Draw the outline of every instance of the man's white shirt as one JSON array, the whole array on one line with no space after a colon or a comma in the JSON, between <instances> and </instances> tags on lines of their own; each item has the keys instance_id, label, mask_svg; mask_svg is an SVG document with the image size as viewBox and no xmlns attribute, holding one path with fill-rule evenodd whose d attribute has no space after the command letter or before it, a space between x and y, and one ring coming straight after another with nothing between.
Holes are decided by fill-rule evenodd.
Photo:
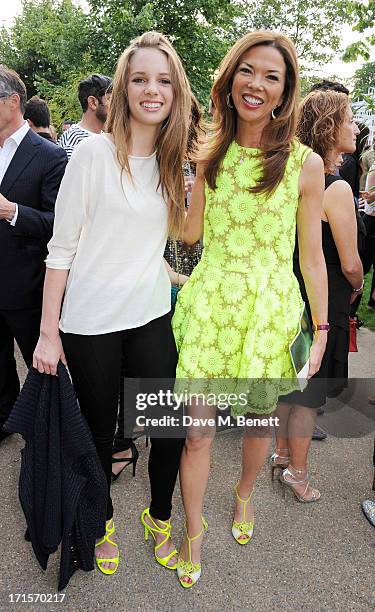
<instances>
[{"instance_id":1,"label":"man's white shirt","mask_svg":"<svg viewBox=\"0 0 375 612\"><path fill-rule=\"evenodd\" d=\"M5 140L3 147L0 146L0 185L8 168L20 144L26 135L30 128L30 126L26 120L23 125L10 136ZM12 220L7 220L13 227L16 223L18 215L18 206L15 202L16 210Z\"/></svg>"}]
</instances>

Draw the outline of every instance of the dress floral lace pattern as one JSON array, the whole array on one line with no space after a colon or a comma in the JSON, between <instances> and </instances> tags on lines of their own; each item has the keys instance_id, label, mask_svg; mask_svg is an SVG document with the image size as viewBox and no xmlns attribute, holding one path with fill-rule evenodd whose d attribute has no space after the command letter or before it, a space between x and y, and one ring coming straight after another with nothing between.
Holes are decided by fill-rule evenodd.
<instances>
[{"instance_id":1,"label":"dress floral lace pattern","mask_svg":"<svg viewBox=\"0 0 375 612\"><path fill-rule=\"evenodd\" d=\"M283 179L273 194L252 194L249 190L257 181L261 172L260 151L239 146L236 142L232 142L223 161L215 191L206 186L206 199L204 223L204 247L202 259L179 294L173 321L173 327L179 354L177 378L189 383L189 389L216 393L247 392L247 403L232 406L232 414L236 416L250 412L269 413L275 409L278 396L298 388L289 352L289 345L296 334L303 305L297 281L293 273L293 259L298 201L298 180L302 165L310 150L295 141L287 163L286 171Z\"/></svg>"}]
</instances>

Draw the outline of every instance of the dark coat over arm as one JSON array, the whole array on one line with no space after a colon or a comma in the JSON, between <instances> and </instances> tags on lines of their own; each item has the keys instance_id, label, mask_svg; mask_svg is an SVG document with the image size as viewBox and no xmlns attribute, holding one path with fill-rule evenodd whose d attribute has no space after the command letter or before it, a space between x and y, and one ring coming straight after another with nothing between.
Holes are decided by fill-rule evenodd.
<instances>
[{"instance_id":1,"label":"dark coat over arm","mask_svg":"<svg viewBox=\"0 0 375 612\"><path fill-rule=\"evenodd\" d=\"M68 373L60 362L57 376L41 374L35 369L31 368L21 392L5 426L6 431L20 433L26 442L22 457L19 487L19 496L34 552L42 568L46 569L49 555L55 551L61 542L59 590L64 589L76 569L92 570L94 566L94 553L95 539L104 535L107 503L107 482L93 442L91 433L80 411Z\"/></svg>"}]
</instances>

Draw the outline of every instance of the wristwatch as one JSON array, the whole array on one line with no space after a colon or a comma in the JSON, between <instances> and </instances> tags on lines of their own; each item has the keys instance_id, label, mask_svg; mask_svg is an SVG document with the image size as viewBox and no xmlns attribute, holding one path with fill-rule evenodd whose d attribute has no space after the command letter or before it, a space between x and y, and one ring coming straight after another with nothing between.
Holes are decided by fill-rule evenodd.
<instances>
[{"instance_id":1,"label":"wristwatch","mask_svg":"<svg viewBox=\"0 0 375 612\"><path fill-rule=\"evenodd\" d=\"M312 328L313 332L320 331L327 331L327 333L330 329L330 324L328 323L326 324L313 324Z\"/></svg>"}]
</instances>

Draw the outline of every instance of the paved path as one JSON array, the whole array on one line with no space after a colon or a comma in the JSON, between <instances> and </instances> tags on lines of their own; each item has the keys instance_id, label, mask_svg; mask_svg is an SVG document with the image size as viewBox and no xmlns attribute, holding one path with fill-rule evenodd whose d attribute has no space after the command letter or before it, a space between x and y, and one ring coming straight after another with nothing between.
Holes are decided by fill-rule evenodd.
<instances>
[{"instance_id":1,"label":"paved path","mask_svg":"<svg viewBox=\"0 0 375 612\"><path fill-rule=\"evenodd\" d=\"M375 531L364 518L360 509L360 502L371 495L373 434L369 428L374 419L375 408L366 407L362 413L355 412L361 421L356 438L339 438L332 435L324 442L313 442L311 454L311 474L322 492L322 500L318 504L302 505L290 495L283 501L279 484L271 485L268 468L263 470L256 489L256 523L253 541L248 546L239 547L229 535L233 501L233 487L239 471L240 431L236 430L218 436L214 445L213 463L205 509L209 530L205 538L202 579L194 589L185 592L179 585L175 574L160 567L152 560L151 544L143 542L139 516L148 499L147 454L143 441L138 442L141 455L134 480L128 470L113 487L117 527L122 554L120 570L114 577L106 577L95 571L86 575L82 572L76 573L70 582L64 603L39 606L24 604L12 607L8 602L8 593L54 593L57 585L58 558L52 558L46 573L40 569L27 542L23 538L25 525L17 497L17 482L22 440L15 436L0 446L1 493L0 520L0 610L57 610L73 612L99 610L138 611L186 611L207 612L253 610L258 612L345 611L369 610L375 608L375 578L374 571ZM351 375L370 378L359 384L375 394L375 334L361 329L359 336L360 353L351 356ZM173 514L176 543L181 539L183 517L180 494L177 489ZM320 417L320 424L325 427L332 415ZM354 411L355 406L342 410Z\"/></svg>"}]
</instances>

